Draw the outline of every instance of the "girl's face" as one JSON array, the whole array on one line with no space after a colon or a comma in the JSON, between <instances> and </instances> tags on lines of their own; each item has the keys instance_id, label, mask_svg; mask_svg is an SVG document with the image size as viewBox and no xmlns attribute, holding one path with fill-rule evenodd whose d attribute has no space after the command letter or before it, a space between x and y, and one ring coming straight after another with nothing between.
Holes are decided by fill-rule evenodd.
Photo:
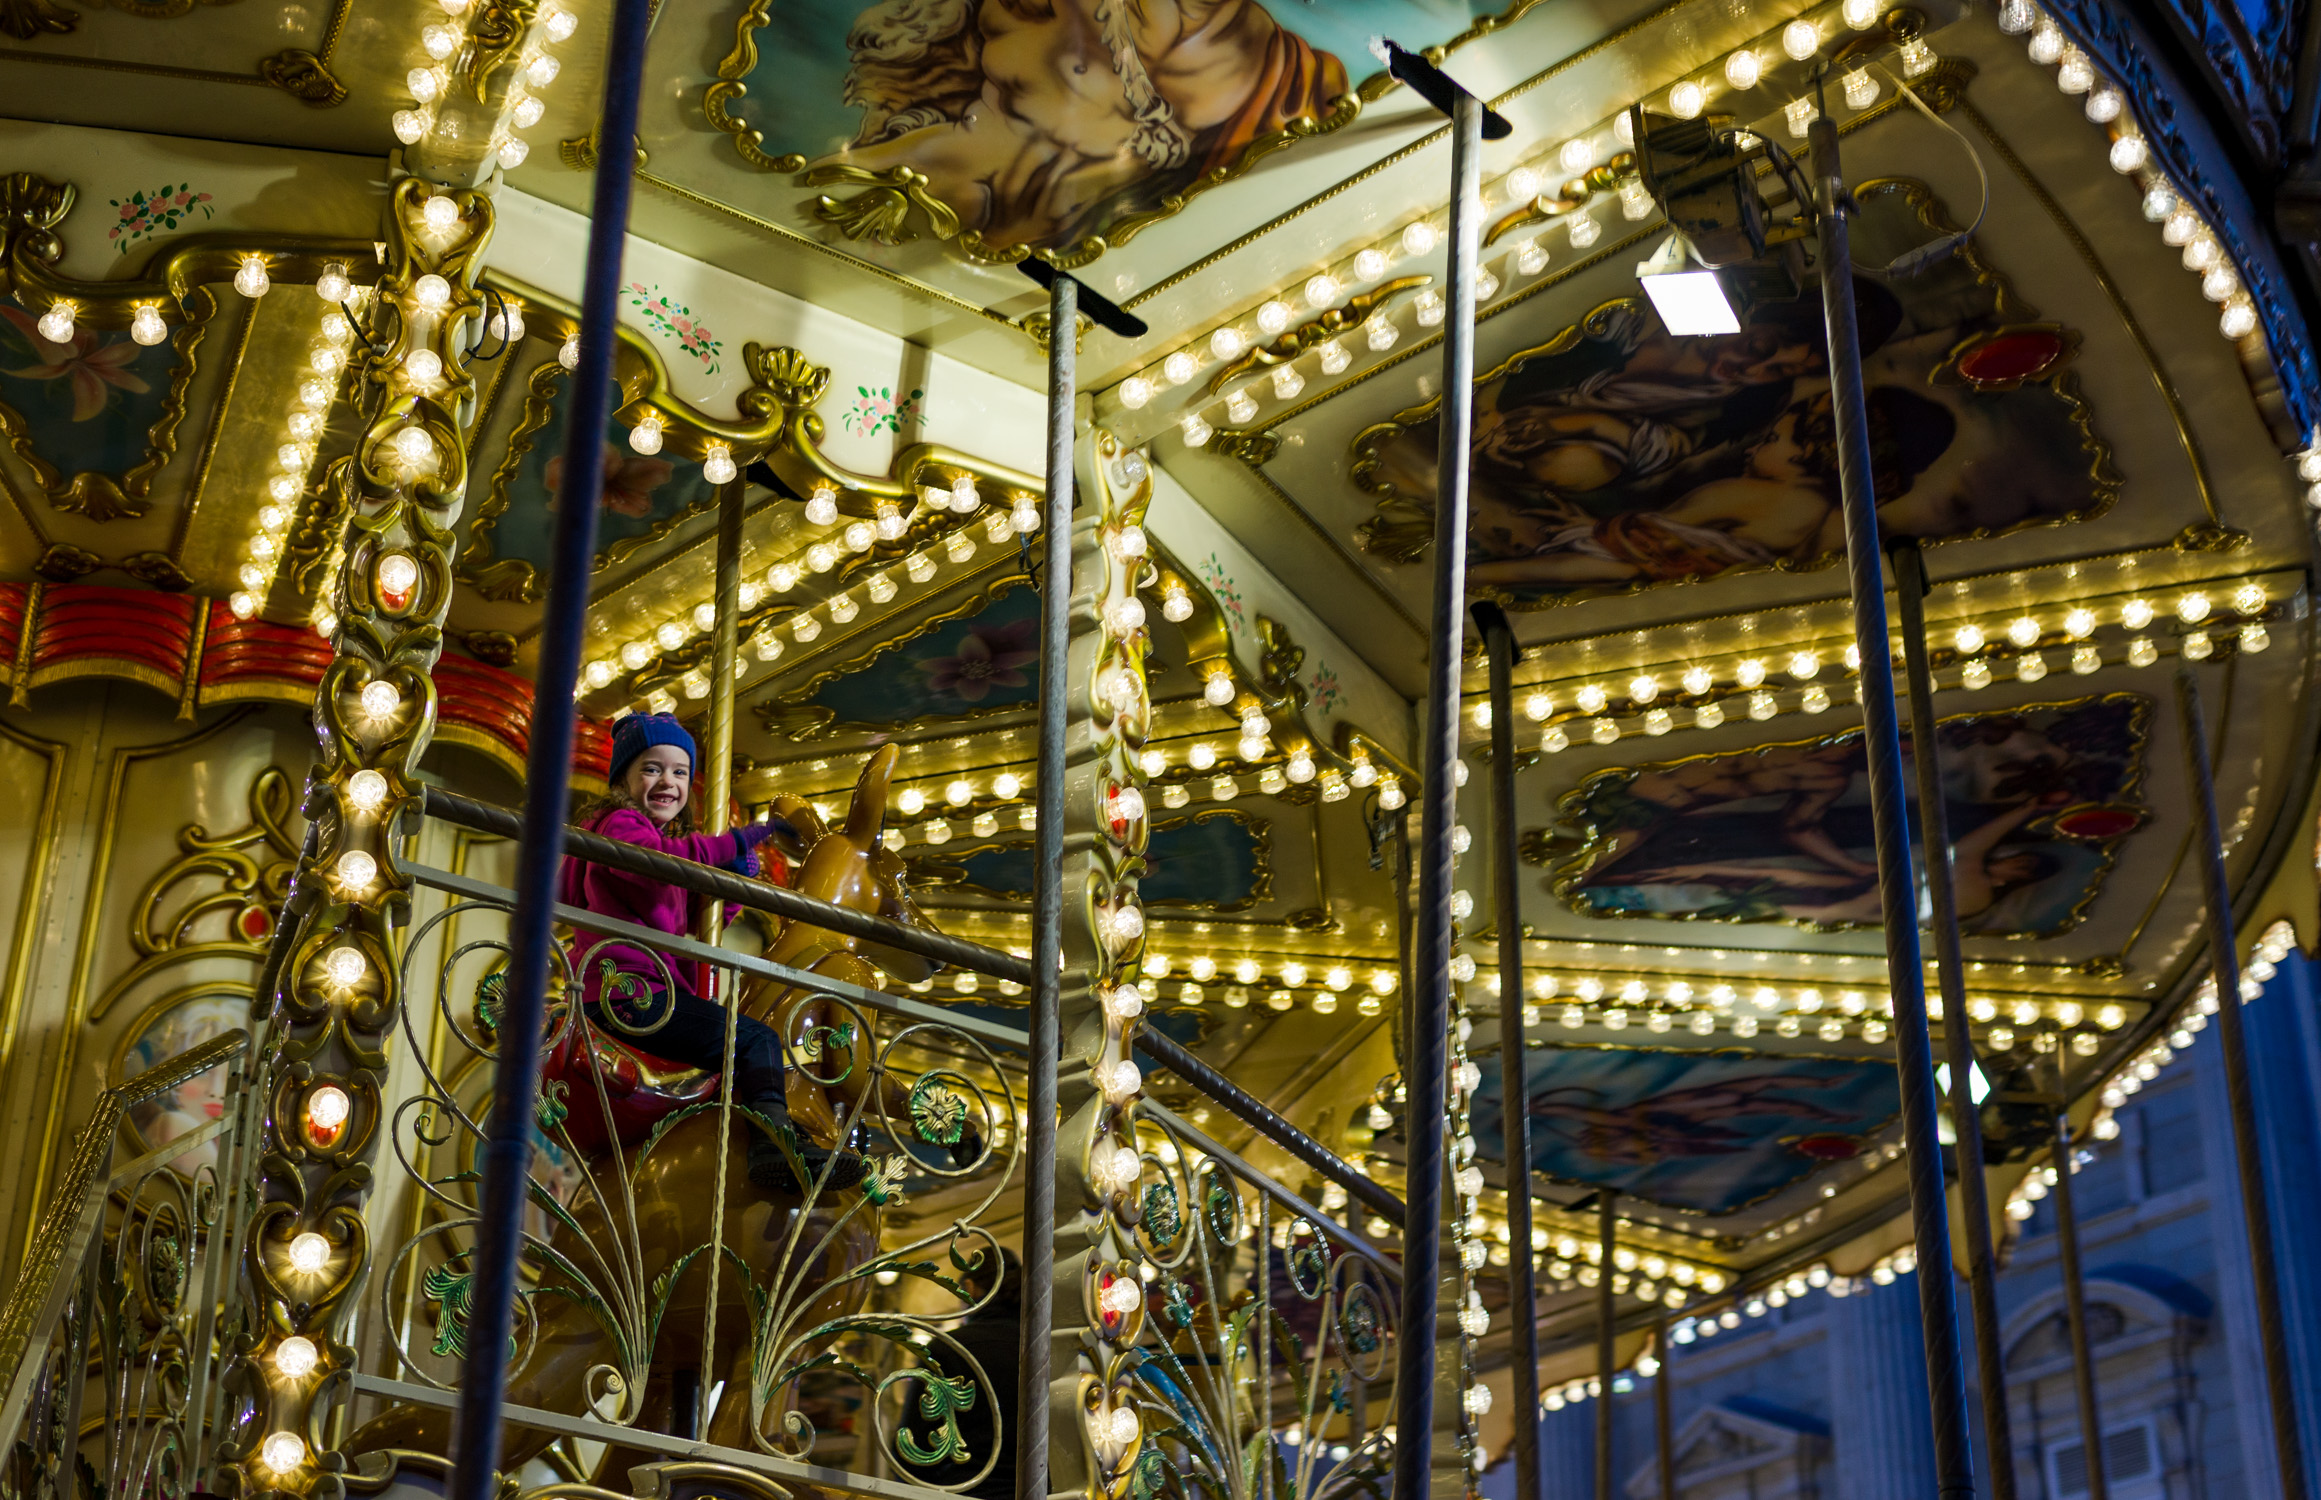
<instances>
[{"instance_id":1,"label":"girl's face","mask_svg":"<svg viewBox=\"0 0 2321 1500\"><path fill-rule=\"evenodd\" d=\"M684 811L689 799L691 762L689 752L678 746L654 746L643 752L629 768L624 779L624 790L642 806L656 825L668 825Z\"/></svg>"}]
</instances>

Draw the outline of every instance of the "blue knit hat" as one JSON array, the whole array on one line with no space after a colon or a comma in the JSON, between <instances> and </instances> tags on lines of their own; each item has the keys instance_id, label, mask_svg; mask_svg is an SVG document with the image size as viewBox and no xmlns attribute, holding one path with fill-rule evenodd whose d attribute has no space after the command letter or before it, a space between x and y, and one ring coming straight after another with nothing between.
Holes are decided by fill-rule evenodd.
<instances>
[{"instance_id":1,"label":"blue knit hat","mask_svg":"<svg viewBox=\"0 0 2321 1500\"><path fill-rule=\"evenodd\" d=\"M661 746L684 747L691 759L698 760L698 750L694 738L673 716L656 714L632 714L619 719L614 728L609 780L617 785L633 762L649 748Z\"/></svg>"}]
</instances>

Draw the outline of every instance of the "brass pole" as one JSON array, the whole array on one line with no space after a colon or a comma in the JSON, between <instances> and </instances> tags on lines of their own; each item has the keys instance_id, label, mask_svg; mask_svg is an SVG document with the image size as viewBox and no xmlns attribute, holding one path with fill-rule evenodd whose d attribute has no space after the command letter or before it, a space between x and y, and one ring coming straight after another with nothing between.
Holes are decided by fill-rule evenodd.
<instances>
[{"instance_id":1,"label":"brass pole","mask_svg":"<svg viewBox=\"0 0 2321 1500\"><path fill-rule=\"evenodd\" d=\"M715 619L712 641L710 720L703 764L695 768L699 827L708 834L729 832L730 813L745 481L738 476L720 487L714 579ZM721 1169L715 1179L702 1356L695 1384L701 1398L715 1388L716 1332L727 1174ZM725 1016L716 1161L723 1163L729 1154L739 987L731 973L713 970L705 976L724 1002ZM702 901L697 936L712 946L721 944L724 931L723 903L713 898ZM710 1414L697 1398L693 1411L696 1437L706 1430Z\"/></svg>"}]
</instances>

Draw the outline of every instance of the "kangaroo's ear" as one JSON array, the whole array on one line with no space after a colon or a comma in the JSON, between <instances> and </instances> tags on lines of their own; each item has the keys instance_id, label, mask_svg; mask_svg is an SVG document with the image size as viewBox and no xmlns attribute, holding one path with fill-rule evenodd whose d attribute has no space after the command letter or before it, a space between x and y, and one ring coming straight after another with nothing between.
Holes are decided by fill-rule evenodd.
<instances>
[{"instance_id":1,"label":"kangaroo's ear","mask_svg":"<svg viewBox=\"0 0 2321 1500\"><path fill-rule=\"evenodd\" d=\"M879 846L892 774L899 758L899 748L891 744L881 747L871 755L859 779L848 810L845 828L849 841L866 850Z\"/></svg>"},{"instance_id":2,"label":"kangaroo's ear","mask_svg":"<svg viewBox=\"0 0 2321 1500\"><path fill-rule=\"evenodd\" d=\"M827 834L827 827L810 804L796 797L784 795L776 797L771 804L772 816L789 825L800 845L800 854L807 852Z\"/></svg>"},{"instance_id":3,"label":"kangaroo's ear","mask_svg":"<svg viewBox=\"0 0 2321 1500\"><path fill-rule=\"evenodd\" d=\"M771 831L766 840L792 862L801 861L807 856L810 846L796 825L777 812L768 821Z\"/></svg>"}]
</instances>

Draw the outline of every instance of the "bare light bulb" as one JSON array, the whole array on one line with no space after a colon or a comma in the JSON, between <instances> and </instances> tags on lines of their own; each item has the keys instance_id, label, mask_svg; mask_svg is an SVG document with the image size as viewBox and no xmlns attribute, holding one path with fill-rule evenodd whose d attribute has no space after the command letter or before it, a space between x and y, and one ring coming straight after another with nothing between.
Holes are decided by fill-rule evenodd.
<instances>
[{"instance_id":1,"label":"bare light bulb","mask_svg":"<svg viewBox=\"0 0 2321 1500\"><path fill-rule=\"evenodd\" d=\"M131 331L132 339L140 345L149 347L161 344L167 338L167 325L158 307L151 304L140 304L132 316Z\"/></svg>"},{"instance_id":2,"label":"bare light bulb","mask_svg":"<svg viewBox=\"0 0 2321 1500\"><path fill-rule=\"evenodd\" d=\"M287 1248L286 1257L291 1269L305 1275L319 1274L328 1264L331 1252L330 1244L321 1234L306 1230L294 1237ZM301 1446L299 1453L304 1454Z\"/></svg>"}]
</instances>

